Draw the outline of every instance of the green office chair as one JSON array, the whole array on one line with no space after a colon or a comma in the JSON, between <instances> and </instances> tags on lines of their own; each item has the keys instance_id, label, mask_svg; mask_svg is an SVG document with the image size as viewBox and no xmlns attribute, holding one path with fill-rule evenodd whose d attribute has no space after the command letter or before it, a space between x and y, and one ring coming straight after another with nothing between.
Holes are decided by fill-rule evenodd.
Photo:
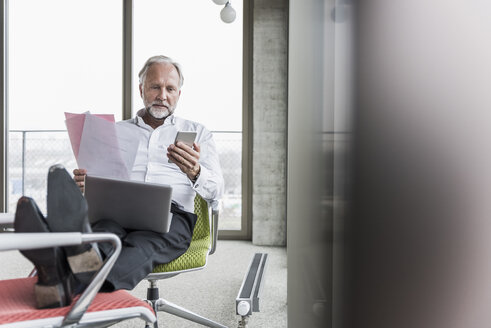
<instances>
[{"instance_id":1,"label":"green office chair","mask_svg":"<svg viewBox=\"0 0 491 328\"><path fill-rule=\"evenodd\" d=\"M209 204L197 194L194 201L194 208L198 218L197 219L189 249L182 255L178 258L166 264L159 265L155 267L153 272L146 277L150 284L147 290L147 302L152 306L156 313L163 311L197 323L210 327L224 328L225 326L194 313L159 297L159 292L157 284L158 280L172 277L178 274L202 269L206 266L208 255L213 254L216 248L216 244L218 229L218 210L216 204L207 205ZM210 212L209 208L211 208L211 221L210 218Z\"/></svg>"}]
</instances>

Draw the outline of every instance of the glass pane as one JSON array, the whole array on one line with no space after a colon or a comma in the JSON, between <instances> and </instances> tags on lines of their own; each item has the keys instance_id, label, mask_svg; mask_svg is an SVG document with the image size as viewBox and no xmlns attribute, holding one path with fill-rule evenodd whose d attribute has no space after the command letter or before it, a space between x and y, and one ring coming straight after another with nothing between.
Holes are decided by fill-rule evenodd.
<instances>
[{"instance_id":1,"label":"glass pane","mask_svg":"<svg viewBox=\"0 0 491 328\"><path fill-rule=\"evenodd\" d=\"M138 74L145 61L152 56L160 54L171 57L183 66L184 83L180 99L176 111L176 115L204 124L209 130L213 131L219 154L225 181L225 195L221 203L219 229L241 230L241 198L242 112L242 57L243 5L242 0L232 2L237 14L234 22L228 25L220 20L220 12L223 7L215 5L213 1L193 0L184 1L166 0L139 0L134 3L134 26L133 113L144 106L138 90Z\"/></svg>"},{"instance_id":2,"label":"glass pane","mask_svg":"<svg viewBox=\"0 0 491 328\"><path fill-rule=\"evenodd\" d=\"M219 225L219 229L226 230L241 230L242 204L241 164L242 132L214 132L214 139L216 143L225 182L225 190L221 202Z\"/></svg>"},{"instance_id":3,"label":"glass pane","mask_svg":"<svg viewBox=\"0 0 491 328\"><path fill-rule=\"evenodd\" d=\"M75 166L75 161L69 144L64 121L64 111L79 113L89 110L93 113L114 113L117 120L121 119L122 103L122 0L15 0L9 2L9 56L8 67L9 73L8 88L9 106L8 111L10 135L9 148L9 211L14 212L17 198L23 194L34 198L42 210L45 211L46 178L49 166L55 163L62 163L70 172Z\"/></svg>"},{"instance_id":4,"label":"glass pane","mask_svg":"<svg viewBox=\"0 0 491 328\"><path fill-rule=\"evenodd\" d=\"M77 167L75 159L72 153L71 146L65 131L15 131L9 133L9 212L15 212L17 199L23 195L33 198L44 213L46 209L46 179L49 167L55 164L62 163L70 173Z\"/></svg>"}]
</instances>

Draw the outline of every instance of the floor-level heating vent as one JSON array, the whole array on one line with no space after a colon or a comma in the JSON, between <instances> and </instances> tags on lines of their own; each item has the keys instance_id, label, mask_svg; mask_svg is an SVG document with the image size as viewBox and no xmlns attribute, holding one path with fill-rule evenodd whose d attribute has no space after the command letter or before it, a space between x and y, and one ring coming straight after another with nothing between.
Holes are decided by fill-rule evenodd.
<instances>
[{"instance_id":1,"label":"floor-level heating vent","mask_svg":"<svg viewBox=\"0 0 491 328\"><path fill-rule=\"evenodd\" d=\"M256 253L253 257L243 281L236 300L236 313L241 316L245 324L246 317L251 315L254 312L259 312L260 302L260 295L263 283L268 254L262 253Z\"/></svg>"}]
</instances>

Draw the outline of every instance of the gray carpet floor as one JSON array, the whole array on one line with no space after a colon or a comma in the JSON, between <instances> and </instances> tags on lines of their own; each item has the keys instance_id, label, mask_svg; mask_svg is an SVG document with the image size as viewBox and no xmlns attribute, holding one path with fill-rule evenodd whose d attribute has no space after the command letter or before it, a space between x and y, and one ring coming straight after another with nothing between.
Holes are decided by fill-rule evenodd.
<instances>
[{"instance_id":1,"label":"gray carpet floor","mask_svg":"<svg viewBox=\"0 0 491 328\"><path fill-rule=\"evenodd\" d=\"M235 314L235 301L245 274L252 258L255 253L268 253L268 261L262 293L260 300L260 312L253 313L248 322L248 327L264 327L273 328L287 327L286 304L287 293L286 288L287 275L286 260L286 247L260 247L244 241L219 241L216 253L210 257L207 266L202 270L183 274L167 279L159 281L160 296L173 303L218 322L228 327L237 327L240 317ZM33 267L19 252L2 252L0 256L0 279L6 279L26 276ZM158 313L159 327L202 327L202 326L165 313ZM140 298L145 298L148 282L142 281L131 293ZM135 319L118 324L112 327L144 327L142 320Z\"/></svg>"}]
</instances>

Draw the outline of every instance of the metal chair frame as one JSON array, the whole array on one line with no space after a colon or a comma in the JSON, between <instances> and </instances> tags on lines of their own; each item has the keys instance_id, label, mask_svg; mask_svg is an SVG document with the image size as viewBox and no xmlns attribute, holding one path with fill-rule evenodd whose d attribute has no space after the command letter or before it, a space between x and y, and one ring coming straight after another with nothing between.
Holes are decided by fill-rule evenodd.
<instances>
[{"instance_id":1,"label":"metal chair frame","mask_svg":"<svg viewBox=\"0 0 491 328\"><path fill-rule=\"evenodd\" d=\"M121 251L121 241L116 235L109 233L77 233L0 233L0 251L17 250L28 250L41 248L69 246L101 242L110 242L114 247L114 251L112 255L107 258L88 286L78 299L77 301L70 305L70 309L66 315L35 320L23 321L5 324L10 327L107 327L121 321L136 318L141 318L148 324L156 324L156 316L147 306L135 306L127 308L120 308L113 310L108 310L89 312L87 310L94 299L110 271ZM134 301L134 297L127 293L127 297ZM0 294L2 287L2 281L0 281ZM40 310L30 309L30 311L44 311ZM0 327L5 326L0 324Z\"/></svg>"}]
</instances>

